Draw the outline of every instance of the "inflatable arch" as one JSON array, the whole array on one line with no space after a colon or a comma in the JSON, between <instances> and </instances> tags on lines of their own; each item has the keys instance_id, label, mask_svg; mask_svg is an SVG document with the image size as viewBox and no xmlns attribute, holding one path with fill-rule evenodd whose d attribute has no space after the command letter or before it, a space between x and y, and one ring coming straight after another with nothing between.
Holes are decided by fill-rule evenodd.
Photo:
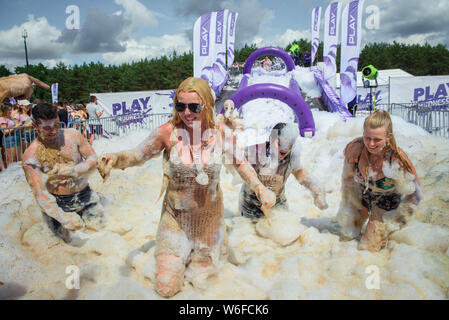
<instances>
[{"instance_id":1,"label":"inflatable arch","mask_svg":"<svg viewBox=\"0 0 449 320\"><path fill-rule=\"evenodd\" d=\"M273 55L282 59L287 67L287 71L289 72L295 69L295 65L291 57L283 50L279 48L275 47L265 47L257 50L252 53L247 59L245 63L243 74L247 74L251 73L251 70L255 61L262 56Z\"/></svg>"},{"instance_id":2,"label":"inflatable arch","mask_svg":"<svg viewBox=\"0 0 449 320\"><path fill-rule=\"evenodd\" d=\"M315 132L315 126L312 112L306 103L298 93L283 86L275 84L263 83L244 87L229 98L234 102L235 109L239 110L243 105L249 101L260 98L269 98L278 100L285 103L291 107L295 113L298 119L300 133L302 137L309 136L314 136Z\"/></svg>"}]
</instances>

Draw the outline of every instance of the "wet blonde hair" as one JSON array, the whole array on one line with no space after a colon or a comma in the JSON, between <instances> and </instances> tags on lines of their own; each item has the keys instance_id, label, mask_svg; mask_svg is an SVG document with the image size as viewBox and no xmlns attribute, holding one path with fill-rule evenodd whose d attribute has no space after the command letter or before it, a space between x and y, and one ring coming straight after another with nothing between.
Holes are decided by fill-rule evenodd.
<instances>
[{"instance_id":1,"label":"wet blonde hair","mask_svg":"<svg viewBox=\"0 0 449 320\"><path fill-rule=\"evenodd\" d=\"M212 95L211 89L208 83L204 79L192 77L189 77L180 84L174 97L174 104L178 103L178 97L179 93L184 92L196 92L200 100L201 105L205 107L203 109L201 112L201 120L203 124L204 122L206 128L215 128L215 123L213 113L213 109L215 105L215 100ZM171 121L174 126L179 125L182 121L178 113L173 106L173 117Z\"/></svg>"},{"instance_id":2,"label":"wet blonde hair","mask_svg":"<svg viewBox=\"0 0 449 320\"><path fill-rule=\"evenodd\" d=\"M407 160L403 157L397 144L393 132L393 127L391 118L388 112L384 110L377 110L372 113L365 119L363 128L377 129L383 127L386 129L387 141L387 147L391 148L398 157L403 165L408 171L413 171L409 164ZM391 133L391 137L388 137L390 133Z\"/></svg>"}]
</instances>

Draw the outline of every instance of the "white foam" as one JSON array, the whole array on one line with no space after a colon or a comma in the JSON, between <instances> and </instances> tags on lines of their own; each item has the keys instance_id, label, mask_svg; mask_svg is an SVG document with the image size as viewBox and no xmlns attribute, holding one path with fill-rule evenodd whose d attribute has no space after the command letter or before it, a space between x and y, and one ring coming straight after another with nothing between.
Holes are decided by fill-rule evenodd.
<instances>
[{"instance_id":1,"label":"white foam","mask_svg":"<svg viewBox=\"0 0 449 320\"><path fill-rule=\"evenodd\" d=\"M326 188L329 208L321 212L314 206L311 194L292 177L287 180L286 189L290 218L296 217L304 229L297 239L285 247L257 234L255 224L240 216L238 201L240 186L232 184L232 175L226 175L222 169L221 181L229 240L230 261L224 262L215 278L208 281L206 290L196 289L186 283L184 288L174 299L415 299L447 299L449 261L448 226L449 145L446 139L431 136L418 127L393 116L394 133L398 144L407 154L416 168L424 196L415 214L417 222L392 235L389 248L378 253L357 250L357 241L343 242L336 236L324 230L330 230L341 200L341 176L343 165L343 150L348 142L362 135L363 119L358 118L343 122L338 115L312 110L317 134L311 139L299 138L301 166ZM139 167L113 171L108 181L104 183L96 171L89 179L91 188L113 200L104 205L108 223L105 230L95 233L81 231L76 234L86 241L77 248L59 242L44 230L40 210L27 184L20 164L14 164L0 174L0 279L5 285L0 287L0 297L31 299L60 299L72 297L65 286L67 265L78 265L81 272L81 287L73 298L86 299L161 299L154 290L155 261L154 256L154 243L160 217L161 201L156 203L162 183L162 162L160 156ZM276 103L263 101L253 101L256 110L247 110L248 121L254 124L260 123L271 132L271 123L288 120L295 116L289 108ZM98 154L121 151L135 147L149 135L149 131L137 131L128 136L94 141L94 148ZM368 266L378 266L380 273L380 290L371 290L366 287ZM301 87L311 94L306 85ZM300 79L306 83L310 78Z\"/></svg>"}]
</instances>

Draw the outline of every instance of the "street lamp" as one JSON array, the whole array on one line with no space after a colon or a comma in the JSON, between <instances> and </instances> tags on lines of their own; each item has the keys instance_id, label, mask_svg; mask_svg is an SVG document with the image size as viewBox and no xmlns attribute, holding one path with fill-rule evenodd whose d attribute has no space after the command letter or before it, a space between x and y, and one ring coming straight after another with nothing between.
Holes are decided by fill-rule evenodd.
<instances>
[{"instance_id":1,"label":"street lamp","mask_svg":"<svg viewBox=\"0 0 449 320\"><path fill-rule=\"evenodd\" d=\"M22 37L24 38L25 54L26 58L26 65L27 73L29 73L29 67L28 58L27 49L26 38L28 37L26 29L24 29L22 33Z\"/></svg>"}]
</instances>

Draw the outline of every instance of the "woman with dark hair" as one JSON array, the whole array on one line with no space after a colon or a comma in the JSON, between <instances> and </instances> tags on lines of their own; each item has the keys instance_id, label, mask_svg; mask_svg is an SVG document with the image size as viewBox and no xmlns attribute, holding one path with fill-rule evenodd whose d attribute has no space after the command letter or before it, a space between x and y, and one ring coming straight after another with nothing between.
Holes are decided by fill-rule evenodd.
<instances>
[{"instance_id":1,"label":"woman with dark hair","mask_svg":"<svg viewBox=\"0 0 449 320\"><path fill-rule=\"evenodd\" d=\"M298 125L294 123L278 123L273 128L270 135L269 140L266 144L251 146L247 148L247 158L252 163L260 181L268 188L276 194L276 203L275 207L288 209L287 200L285 196L285 185L291 173L300 184L309 189L312 193L315 206L322 210L328 207L326 200L324 188L310 175L305 171L300 162L300 148L297 139L299 135ZM239 201L239 206L242 216L253 219L258 219L264 216L264 212L262 212L260 202L245 182L241 189Z\"/></svg>"},{"instance_id":2,"label":"woman with dark hair","mask_svg":"<svg viewBox=\"0 0 449 320\"><path fill-rule=\"evenodd\" d=\"M10 105L4 104L0 104L0 128L4 130L2 130L3 135L2 140L2 144L5 151L5 155L6 159L5 163L7 167L9 165L13 162L17 162L19 158L19 153L16 146L20 143L20 131L15 130L19 125L10 117L12 109Z\"/></svg>"}]
</instances>

